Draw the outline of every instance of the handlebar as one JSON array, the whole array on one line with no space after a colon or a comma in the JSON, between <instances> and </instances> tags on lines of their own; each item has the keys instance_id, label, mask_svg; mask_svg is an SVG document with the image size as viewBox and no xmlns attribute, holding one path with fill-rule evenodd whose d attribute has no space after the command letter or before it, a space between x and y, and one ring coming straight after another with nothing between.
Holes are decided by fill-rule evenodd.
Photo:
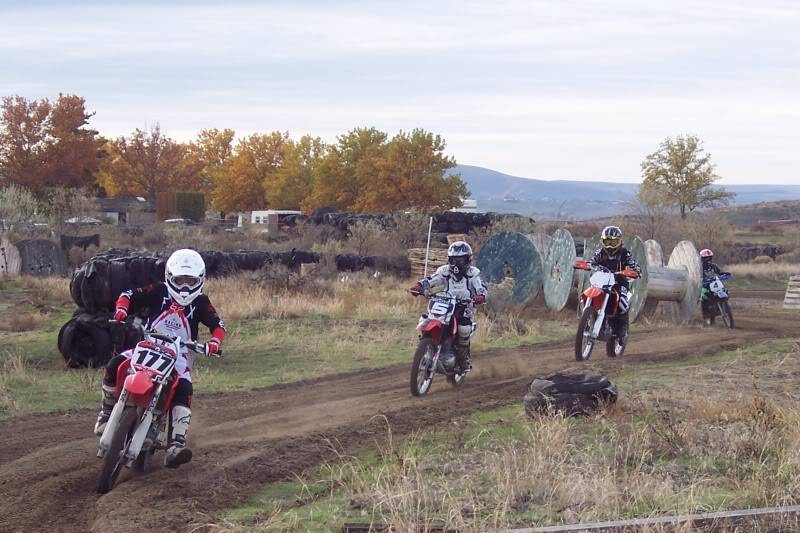
<instances>
[{"instance_id":1,"label":"handlebar","mask_svg":"<svg viewBox=\"0 0 800 533\"><path fill-rule=\"evenodd\" d=\"M168 335L152 330L146 330L142 329L142 334L164 342L173 343L181 338L176 336ZM200 354L206 354L206 343L199 343L195 341L186 341L180 340L180 344L188 349ZM125 322L110 319L108 323L119 325ZM215 357L222 357L223 353L221 349L213 355Z\"/></svg>"},{"instance_id":2,"label":"handlebar","mask_svg":"<svg viewBox=\"0 0 800 533\"><path fill-rule=\"evenodd\" d=\"M587 261L583 260L579 260L572 266L576 269L591 271L597 271L604 272L616 275L620 275L630 279L634 279L639 277L639 273L631 269L625 269L619 272L615 272L608 268L602 265L593 265Z\"/></svg>"}]
</instances>

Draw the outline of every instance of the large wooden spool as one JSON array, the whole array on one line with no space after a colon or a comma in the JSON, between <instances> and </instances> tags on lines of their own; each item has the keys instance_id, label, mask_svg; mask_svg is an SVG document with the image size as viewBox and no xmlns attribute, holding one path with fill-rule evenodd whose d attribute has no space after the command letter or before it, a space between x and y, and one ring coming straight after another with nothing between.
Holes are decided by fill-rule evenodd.
<instances>
[{"instance_id":1,"label":"large wooden spool","mask_svg":"<svg viewBox=\"0 0 800 533\"><path fill-rule=\"evenodd\" d=\"M792 275L789 279L784 299L783 308L788 309L800 309L800 275Z\"/></svg>"},{"instance_id":2,"label":"large wooden spool","mask_svg":"<svg viewBox=\"0 0 800 533\"><path fill-rule=\"evenodd\" d=\"M544 279L542 254L531 237L515 232L503 232L495 235L481 247L475 266L480 269L482 280L490 286L489 300L496 298L492 292L493 286L501 288L496 293L501 304L524 305L534 300L542 291Z\"/></svg>"},{"instance_id":3,"label":"large wooden spool","mask_svg":"<svg viewBox=\"0 0 800 533\"><path fill-rule=\"evenodd\" d=\"M561 311L567 303L574 283L574 271L573 267L576 257L575 243L571 234L566 229L558 229L549 240L544 258L544 278L543 287L545 302L548 308L555 311Z\"/></svg>"},{"instance_id":4,"label":"large wooden spool","mask_svg":"<svg viewBox=\"0 0 800 533\"><path fill-rule=\"evenodd\" d=\"M11 243L5 236L0 239L0 276L15 276L20 274L22 260L19 251L16 246Z\"/></svg>"}]
</instances>

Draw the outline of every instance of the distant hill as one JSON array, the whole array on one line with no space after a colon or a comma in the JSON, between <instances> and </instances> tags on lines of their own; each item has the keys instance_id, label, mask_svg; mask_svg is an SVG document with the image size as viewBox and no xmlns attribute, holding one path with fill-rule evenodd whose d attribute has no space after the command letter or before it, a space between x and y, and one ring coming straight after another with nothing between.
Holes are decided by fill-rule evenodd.
<instances>
[{"instance_id":1,"label":"distant hill","mask_svg":"<svg viewBox=\"0 0 800 533\"><path fill-rule=\"evenodd\" d=\"M569 218L580 219L607 216L620 213L636 192L639 184L608 182L595 182L560 180L546 180L517 177L481 167L459 164L451 173L460 173L472 194L471 198L476 200L480 211L513 212L540 218ZM773 201L800 200L800 185L732 185L725 188L737 193L736 204L746 204Z\"/></svg>"}]
</instances>

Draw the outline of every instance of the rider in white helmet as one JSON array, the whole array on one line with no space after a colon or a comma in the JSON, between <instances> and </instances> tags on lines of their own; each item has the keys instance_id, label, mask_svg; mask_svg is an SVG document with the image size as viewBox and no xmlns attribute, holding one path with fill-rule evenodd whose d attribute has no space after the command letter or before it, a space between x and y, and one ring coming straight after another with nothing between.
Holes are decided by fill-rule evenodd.
<instances>
[{"instance_id":1,"label":"rider in white helmet","mask_svg":"<svg viewBox=\"0 0 800 533\"><path fill-rule=\"evenodd\" d=\"M463 241L456 241L448 247L448 264L440 267L430 276L419 281L411 290L412 294L423 294L428 295L434 287L455 297L463 299L471 299L473 303L457 310L458 334L454 347L460 365L463 371L467 372L471 370L470 339L473 329L474 305L486 303L487 290L481 281L479 269L471 266L472 249L470 245Z\"/></svg>"},{"instance_id":2,"label":"rider in white helmet","mask_svg":"<svg viewBox=\"0 0 800 533\"><path fill-rule=\"evenodd\" d=\"M206 356L218 354L225 335L225 326L207 296L202 294L205 278L205 265L201 256L194 250L184 249L175 251L168 259L165 270L165 281L123 292L117 300L114 321L124 321L128 315L142 309L148 309L148 319L144 328L179 337L186 341L196 341L200 322L208 327L213 338L206 344ZM187 350L180 355L175 368L179 378L170 415L169 441L165 462L166 467L175 468L191 460L192 452L186 445L186 436L191 418L191 400L193 391L191 375L191 356ZM111 359L107 365L103 381L102 406L95 427L95 434L102 435L116 400L116 389L117 369L124 360L132 356L132 350L128 350Z\"/></svg>"},{"instance_id":3,"label":"rider in white helmet","mask_svg":"<svg viewBox=\"0 0 800 533\"><path fill-rule=\"evenodd\" d=\"M717 276L721 274L721 270L719 266L713 262L713 253L711 249L706 248L701 250L699 254L701 258L702 272L701 307L701 311L706 324L710 326L712 319L712 312L710 308L711 301L707 296L708 284Z\"/></svg>"}]
</instances>

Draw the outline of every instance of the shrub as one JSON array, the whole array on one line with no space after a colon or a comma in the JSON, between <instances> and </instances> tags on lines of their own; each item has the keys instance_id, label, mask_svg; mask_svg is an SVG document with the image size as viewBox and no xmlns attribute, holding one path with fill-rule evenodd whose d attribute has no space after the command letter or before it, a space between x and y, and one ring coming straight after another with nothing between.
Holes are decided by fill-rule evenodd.
<instances>
[{"instance_id":1,"label":"shrub","mask_svg":"<svg viewBox=\"0 0 800 533\"><path fill-rule=\"evenodd\" d=\"M205 197L203 193L190 191L184 192L175 192L175 201L176 211L180 217L196 221L202 221L205 217Z\"/></svg>"},{"instance_id":2,"label":"shrub","mask_svg":"<svg viewBox=\"0 0 800 533\"><path fill-rule=\"evenodd\" d=\"M751 261L754 264L769 264L773 262L773 259L770 257L765 255L761 255L756 257Z\"/></svg>"}]
</instances>

